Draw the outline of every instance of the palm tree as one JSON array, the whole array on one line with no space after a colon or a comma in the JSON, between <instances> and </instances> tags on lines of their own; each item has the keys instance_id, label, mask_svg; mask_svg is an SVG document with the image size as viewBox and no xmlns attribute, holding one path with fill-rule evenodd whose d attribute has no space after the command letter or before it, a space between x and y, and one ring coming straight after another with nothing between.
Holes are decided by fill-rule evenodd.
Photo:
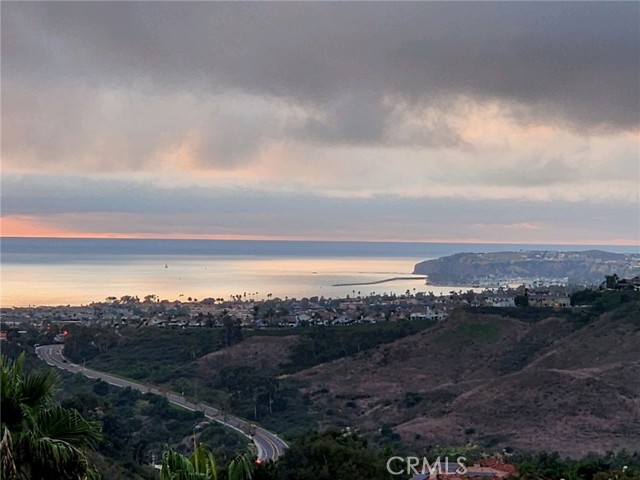
<instances>
[{"instance_id":1,"label":"palm tree","mask_svg":"<svg viewBox=\"0 0 640 480\"><path fill-rule=\"evenodd\" d=\"M163 455L161 473L161 480L217 480L218 478L215 459L212 453L201 444L196 446L193 454L189 457L184 456L170 448L166 449ZM243 453L235 457L229 464L227 471L227 476L228 480L250 480L252 477L252 463L249 454Z\"/></svg>"},{"instance_id":2,"label":"palm tree","mask_svg":"<svg viewBox=\"0 0 640 480\"><path fill-rule=\"evenodd\" d=\"M227 471L228 480L251 480L253 475L253 468L252 457L248 452L236 455L231 461L228 466Z\"/></svg>"},{"instance_id":3,"label":"palm tree","mask_svg":"<svg viewBox=\"0 0 640 480\"><path fill-rule=\"evenodd\" d=\"M14 362L3 355L0 358L0 400L2 437L0 441L1 467L2 478L6 480L39 479L90 479L99 478L99 474L91 464L85 452L85 448L93 446L101 437L98 424L86 420L74 409L63 408L52 404L53 388L57 380L57 373L52 368L45 371L24 373L25 356L23 352Z\"/></svg>"},{"instance_id":4,"label":"palm tree","mask_svg":"<svg viewBox=\"0 0 640 480\"><path fill-rule=\"evenodd\" d=\"M212 454L203 445L198 445L195 449L194 453L188 458L170 448L163 453L161 473L162 480L217 480L217 472L215 460Z\"/></svg>"}]
</instances>

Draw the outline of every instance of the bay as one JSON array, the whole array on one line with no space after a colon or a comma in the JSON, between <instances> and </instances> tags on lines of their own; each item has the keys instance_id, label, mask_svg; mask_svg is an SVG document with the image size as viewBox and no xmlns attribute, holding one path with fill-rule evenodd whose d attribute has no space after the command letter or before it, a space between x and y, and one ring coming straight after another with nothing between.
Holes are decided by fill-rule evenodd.
<instances>
[{"instance_id":1,"label":"bay","mask_svg":"<svg viewBox=\"0 0 640 480\"><path fill-rule=\"evenodd\" d=\"M232 295L240 295L246 299L262 300L268 297L293 298L320 296L328 298L385 293L423 292L446 293L459 287L425 285L424 277L412 275L414 265L420 261L460 252L480 252L541 249L566 251L598 248L604 250L622 253L637 253L638 247L603 246L476 244L362 242L315 242L293 241L104 239L3 238L0 245L1 263L0 299L3 307L37 305L80 305L103 300L107 297L158 295L161 299L186 301L190 298L228 298ZM377 282L395 277L403 279L371 285L343 285L358 283Z\"/></svg>"}]
</instances>

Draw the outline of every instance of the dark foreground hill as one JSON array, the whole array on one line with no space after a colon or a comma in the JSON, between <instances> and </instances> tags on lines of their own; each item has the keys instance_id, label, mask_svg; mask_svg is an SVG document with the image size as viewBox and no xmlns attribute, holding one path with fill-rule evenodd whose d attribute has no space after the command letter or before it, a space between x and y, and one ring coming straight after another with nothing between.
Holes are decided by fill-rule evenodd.
<instances>
[{"instance_id":1,"label":"dark foreground hill","mask_svg":"<svg viewBox=\"0 0 640 480\"><path fill-rule=\"evenodd\" d=\"M480 253L461 253L415 264L414 274L428 275L430 284L469 285L475 283L529 279L560 280L573 284L599 284L605 276L615 273L622 278L630 278L640 274L640 254L620 254L594 250L577 252L533 251Z\"/></svg>"},{"instance_id":2,"label":"dark foreground hill","mask_svg":"<svg viewBox=\"0 0 640 480\"><path fill-rule=\"evenodd\" d=\"M640 437L640 301L631 301L604 313L540 311L525 321L519 319L516 309L486 311L460 310L438 326L350 358L345 358L300 372L295 376L310 382L307 391L326 425L343 423L373 432L389 426L408 444L418 450L437 445L477 444L496 449L509 447L521 451L557 451L565 455L578 456L591 452L637 448Z\"/></svg>"}]
</instances>

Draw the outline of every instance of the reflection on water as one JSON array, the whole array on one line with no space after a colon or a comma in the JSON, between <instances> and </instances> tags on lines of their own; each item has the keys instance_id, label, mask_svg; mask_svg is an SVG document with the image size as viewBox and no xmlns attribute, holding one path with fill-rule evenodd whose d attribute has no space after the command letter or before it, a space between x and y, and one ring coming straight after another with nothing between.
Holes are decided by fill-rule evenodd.
<instances>
[{"instance_id":1,"label":"reflection on water","mask_svg":"<svg viewBox=\"0 0 640 480\"><path fill-rule=\"evenodd\" d=\"M455 288L426 286L422 277L376 284L338 287L332 285L374 282L389 278L410 276L415 263L463 251L470 252L508 251L539 249L567 251L585 250L585 246L545 245L342 242L176 240L3 238L1 244L1 301L3 306L86 304L113 296L131 295L141 297L151 294L170 300L241 295L249 299L265 299L268 293L281 298L321 296L332 298L375 293L430 292L446 294ZM590 247L614 252L637 253L637 246Z\"/></svg>"},{"instance_id":2,"label":"reflection on water","mask_svg":"<svg viewBox=\"0 0 640 480\"><path fill-rule=\"evenodd\" d=\"M104 300L108 296L136 295L141 298L149 294L155 294L164 299L172 300L192 298L219 297L227 298L231 295L242 295L249 299L265 299L268 293L281 298L298 298L314 296L340 297L388 292L397 293L427 291L448 293L452 288L427 286L422 276L374 285L334 287L335 284L372 282L398 276L410 276L415 264L425 258L312 257L207 256L122 256L102 257L93 261L66 263L55 262L5 263L2 269L2 306L81 304Z\"/></svg>"}]
</instances>

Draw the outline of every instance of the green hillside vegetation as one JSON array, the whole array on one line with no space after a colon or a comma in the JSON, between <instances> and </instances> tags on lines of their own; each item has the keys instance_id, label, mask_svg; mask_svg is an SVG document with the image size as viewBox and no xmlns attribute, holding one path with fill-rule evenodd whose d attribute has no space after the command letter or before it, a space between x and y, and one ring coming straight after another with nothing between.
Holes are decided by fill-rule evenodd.
<instances>
[{"instance_id":1,"label":"green hillside vegetation","mask_svg":"<svg viewBox=\"0 0 640 480\"><path fill-rule=\"evenodd\" d=\"M329 430L321 433L313 433L296 438L292 443L283 458L273 465L268 465L255 469L254 480L359 480L364 478L375 480L389 480L397 478L387 472L386 463L389 456L394 454L389 450L384 451L371 448L367 440L355 434L347 433L337 430Z\"/></svg>"},{"instance_id":2,"label":"green hillside vegetation","mask_svg":"<svg viewBox=\"0 0 640 480\"><path fill-rule=\"evenodd\" d=\"M246 437L215 422L207 421L200 412L194 412L179 408L169 403L164 397L141 393L135 390L118 388L101 381L91 380L81 375L55 370L58 380L54 401L64 408L79 412L82 417L100 425L101 438L87 454L103 480L133 479L158 479L158 471L148 465L154 459L158 464L166 447L171 447L178 452L188 454L192 449L194 432L198 441L214 453L220 471L224 471L228 462L237 452L246 451L248 444ZM25 361L27 371L42 372L55 372L30 354ZM3 353L15 358L22 352L30 351L13 342L3 345Z\"/></svg>"},{"instance_id":3,"label":"green hillside vegetation","mask_svg":"<svg viewBox=\"0 0 640 480\"><path fill-rule=\"evenodd\" d=\"M426 320L406 321L390 322L369 325L363 324L336 328L322 327L308 327L301 336L301 342L294 346L287 362L281 365L284 373L292 373L337 359L354 355L376 347L419 332L435 325L434 321Z\"/></svg>"},{"instance_id":4,"label":"green hillside vegetation","mask_svg":"<svg viewBox=\"0 0 640 480\"><path fill-rule=\"evenodd\" d=\"M152 453L166 451L166 445L187 456L192 452L194 432L200 444L215 452L219 478L226 478L225 470L231 457L246 448L246 438L215 425L203 424L201 414L178 409L168 404L164 398L113 387L105 383L62 372L62 388L55 397L65 408L76 408L88 418L94 418L102 425L103 437L90 457L103 479L158 479L158 471L145 465ZM415 455L416 451L404 444L399 444L391 426L385 426L380 430L386 447L381 447L368 435L349 430L330 429L322 432L307 433L296 436L283 458L276 463L257 465L253 475L255 480L281 480L328 479L354 480L363 478L387 480L393 477L386 472L386 461L392 455ZM613 478L620 480L638 480L640 476L640 453L622 450L617 453L592 454L580 459L570 459L554 453L542 452L534 455L516 454L506 459L518 467L519 473L514 479L564 478L568 480L602 480ZM435 447L418 450L419 454L433 459L439 455L456 455L463 452L472 462L484 451L469 444L464 447ZM429 399L415 392L409 392L404 397L403 403L409 409ZM41 363L29 356L29 368L42 369ZM617 308L606 318L611 321L620 312ZM485 331L487 322L483 322L479 331ZM474 429L468 428L466 434L474 435ZM20 350L10 345L6 350Z\"/></svg>"},{"instance_id":5,"label":"green hillside vegetation","mask_svg":"<svg viewBox=\"0 0 640 480\"><path fill-rule=\"evenodd\" d=\"M155 385L184 394L195 400L207 402L244 418L260 422L287 436L294 436L315 426L315 422L309 413L309 398L300 391L306 382L282 376L339 358L350 356L423 330L433 325L430 321L404 322L367 325L352 325L338 328L322 327L306 327L287 329L244 330L235 335L235 346L224 348L228 329L166 329L154 327L124 328L117 331L97 328L71 327L65 345L65 355L75 362L94 368ZM272 362L269 368L263 369L256 365L228 365L213 371L198 367L197 360L208 354L243 347L243 338L292 336L297 338L289 355Z\"/></svg>"},{"instance_id":6,"label":"green hillside vegetation","mask_svg":"<svg viewBox=\"0 0 640 480\"><path fill-rule=\"evenodd\" d=\"M584 308L559 310L530 308L462 308L432 328L354 356L337 360L296 373L294 377L309 383L307 393L321 425L348 425L357 427L375 437L380 425L388 424L405 445L417 452L437 444L477 445L482 449L499 450L507 447L520 452L556 449L566 455L580 456L592 451L601 452L635 447L634 440L640 437L637 419L640 415L635 399L640 395L640 336L640 292L602 291Z\"/></svg>"},{"instance_id":7,"label":"green hillside vegetation","mask_svg":"<svg viewBox=\"0 0 640 480\"><path fill-rule=\"evenodd\" d=\"M639 292L585 291L573 295L578 308L560 310L533 308L459 308L444 322L394 322L344 327L307 327L292 329L241 330L242 339L227 348L219 330L189 331L151 328L123 329L118 334L86 329L80 333L70 329L68 348L91 344L91 335L108 336L95 344L103 350L86 359L87 365L160 385L266 426L290 439L319 428L353 426L373 445L392 444L416 453L437 445L472 445L479 451L509 448L519 453L553 449L579 458L590 450L600 452L632 447L629 440L640 435L633 420L640 415L631 400L640 394L637 331L640 327L640 296ZM82 347L73 356L78 360Z\"/></svg>"},{"instance_id":8,"label":"green hillside vegetation","mask_svg":"<svg viewBox=\"0 0 640 480\"><path fill-rule=\"evenodd\" d=\"M586 311L590 318L594 318L601 314L617 308L622 305L631 305L640 300L640 292L636 291L624 291L620 290L616 291L589 289L584 289L573 293L571 296L571 304L576 306L580 305L590 307ZM618 312L623 315L627 315L625 309Z\"/></svg>"},{"instance_id":9,"label":"green hillside vegetation","mask_svg":"<svg viewBox=\"0 0 640 480\"><path fill-rule=\"evenodd\" d=\"M181 374L180 368L188 365L192 361L206 354L221 348L222 329L201 329L197 330L169 329L151 327L125 328L117 331L113 329L72 326L68 328L69 334L65 342L65 355L76 363L89 365L93 368L122 375L133 379L146 381L157 384L165 383Z\"/></svg>"},{"instance_id":10,"label":"green hillside vegetation","mask_svg":"<svg viewBox=\"0 0 640 480\"><path fill-rule=\"evenodd\" d=\"M104 382L91 380L79 375L63 372L62 390L57 395L63 406L76 409L87 418L93 419L102 425L103 440L97 445L96 462L104 480L129 478L157 479L158 475L156 470L147 465L154 461L159 464L166 446L186 455L193 449L193 434L197 436L197 441L213 452L222 470L226 464L225 459L232 458L234 454L247 449L247 438L234 431L224 428L215 422L207 421L200 412L194 412L174 406L161 396L146 394L127 388L123 389L112 386Z\"/></svg>"},{"instance_id":11,"label":"green hillside vegetation","mask_svg":"<svg viewBox=\"0 0 640 480\"><path fill-rule=\"evenodd\" d=\"M300 436L293 441L282 459L274 464L261 465L254 472L254 480L360 480L364 478L371 480L388 480L400 478L387 472L386 462L392 455L404 456L408 453L387 447L383 448L375 448L364 438L356 433L333 429L327 431ZM507 456L504 461L515 464L519 472L509 480L540 480L549 479L558 480L562 478L569 480L640 480L640 452L631 452L623 450L617 453L609 452L602 455L591 454L579 459L570 459L555 453L542 452L534 455L523 455ZM465 455L467 465L479 460L478 452L474 455L468 448L447 448L437 447L419 452L421 457L426 457L432 461L438 457L457 458L458 455Z\"/></svg>"}]
</instances>

